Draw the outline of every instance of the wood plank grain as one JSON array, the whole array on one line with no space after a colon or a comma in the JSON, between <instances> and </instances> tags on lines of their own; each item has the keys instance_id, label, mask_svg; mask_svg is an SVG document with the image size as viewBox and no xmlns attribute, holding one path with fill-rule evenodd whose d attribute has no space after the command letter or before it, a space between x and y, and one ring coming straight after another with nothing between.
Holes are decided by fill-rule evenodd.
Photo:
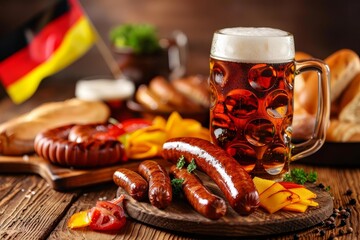
<instances>
[{"instance_id":1,"label":"wood plank grain","mask_svg":"<svg viewBox=\"0 0 360 240\"><path fill-rule=\"evenodd\" d=\"M159 231L159 229L151 227L152 226L142 224L137 221L127 217L127 222L124 228L118 232L97 232L89 230L88 228L73 230L68 229L66 224L68 220L73 213L91 208L99 200L108 199L110 200L116 196L117 186L114 184L103 184L93 188L92 188L90 192L84 191L83 193L71 207L62 220L52 232L48 238L49 240L66 239L80 239L95 240L100 239L104 240L117 239L127 240L140 239L144 240L149 239L161 239L184 240L188 240L193 239L194 235L178 235L171 232L163 231Z\"/></svg>"},{"instance_id":2,"label":"wood plank grain","mask_svg":"<svg viewBox=\"0 0 360 240\"><path fill-rule=\"evenodd\" d=\"M104 233L94 232L86 228L81 230L68 230L66 224L72 213L92 207L97 200L105 198L110 199L115 197L117 188L113 183L106 183L91 187L65 193L54 191L45 180L35 175L15 174L4 174L0 174L0 239L142 239L177 240L200 239L210 239L214 238L207 234L184 233L177 231L166 230L148 225L135 220L128 219L125 230L115 233ZM313 170L318 172L319 178L318 182L331 187L330 192L334 199L334 207L350 207L351 215L347 221L347 225L343 227L338 226L333 230L317 226L295 232L266 236L265 239L287 240L294 239L293 235L297 233L302 240L323 239L328 239L332 232L341 240L360 239L360 209L359 205L360 199L360 169L356 168L350 169L344 169L294 164L293 167L300 167L308 171ZM354 233L341 236L337 235L340 229L346 230L347 226L354 228ZM325 236L321 237L313 229L325 230ZM352 197L357 201L357 205L347 205ZM354 193L350 196L345 194L347 189L352 189ZM339 224L340 218L336 218ZM35 191L34 195L30 192Z\"/></svg>"},{"instance_id":3,"label":"wood plank grain","mask_svg":"<svg viewBox=\"0 0 360 240\"><path fill-rule=\"evenodd\" d=\"M35 175L7 175L0 178L0 227L0 239L45 239L51 230L56 226L78 195L76 192L70 193L60 193L52 189L46 181Z\"/></svg>"},{"instance_id":4,"label":"wood plank grain","mask_svg":"<svg viewBox=\"0 0 360 240\"><path fill-rule=\"evenodd\" d=\"M112 176L116 169L125 165L128 168L136 168L138 163L134 161L123 164L119 164L101 168L85 169L76 169L58 166L52 164L48 161L39 157L36 154L31 156L0 156L0 172L11 173L33 173L38 174L47 181L48 184L54 189L60 191L64 191L97 184L112 181Z\"/></svg>"}]
</instances>

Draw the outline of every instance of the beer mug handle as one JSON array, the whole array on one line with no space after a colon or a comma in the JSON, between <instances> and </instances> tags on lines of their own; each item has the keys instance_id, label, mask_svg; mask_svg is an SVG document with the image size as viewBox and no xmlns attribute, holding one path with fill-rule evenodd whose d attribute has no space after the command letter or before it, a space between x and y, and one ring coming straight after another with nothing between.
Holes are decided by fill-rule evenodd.
<instances>
[{"instance_id":1,"label":"beer mug handle","mask_svg":"<svg viewBox=\"0 0 360 240\"><path fill-rule=\"evenodd\" d=\"M307 141L300 143L292 143L291 156L291 162L310 155L314 153L321 148L325 141L326 134L326 130L328 126L330 113L330 93L329 72L329 68L325 63L320 60L314 59L309 60L299 61L295 62L296 68L295 75L300 74L307 71L316 71L318 76L318 106L316 114L315 125L313 133L311 137Z\"/></svg>"}]
</instances>

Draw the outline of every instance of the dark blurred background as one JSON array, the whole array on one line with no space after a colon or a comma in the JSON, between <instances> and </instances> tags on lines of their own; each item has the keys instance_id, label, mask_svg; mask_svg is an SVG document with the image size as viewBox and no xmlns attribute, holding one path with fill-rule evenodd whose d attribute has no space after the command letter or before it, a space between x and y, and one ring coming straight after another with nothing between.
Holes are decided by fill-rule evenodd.
<instances>
[{"instance_id":1,"label":"dark blurred background","mask_svg":"<svg viewBox=\"0 0 360 240\"><path fill-rule=\"evenodd\" d=\"M360 1L342 0L344 1L310 0L297 1L281 0L266 1L260 0L175 0L171 1L165 0L155 0L151 1L141 0L79 0L104 41L109 47L108 33L111 28L121 23L151 23L157 27L161 36L166 36L176 29L183 31L188 37L189 44L188 51L187 74L208 74L208 58L213 32L221 28L235 26L252 26L257 27L262 26L278 28L291 32L295 35L296 50L306 52L317 58L323 59L335 51L342 48L349 48L360 54ZM57 1L55 0L0 0L0 36L14 29L43 9ZM93 47L87 54L72 65L59 73L47 79L41 83L41 87L60 82L63 84L72 83L83 77L98 75L108 75L110 72L96 47ZM1 85L0 90L0 97L7 96Z\"/></svg>"}]
</instances>

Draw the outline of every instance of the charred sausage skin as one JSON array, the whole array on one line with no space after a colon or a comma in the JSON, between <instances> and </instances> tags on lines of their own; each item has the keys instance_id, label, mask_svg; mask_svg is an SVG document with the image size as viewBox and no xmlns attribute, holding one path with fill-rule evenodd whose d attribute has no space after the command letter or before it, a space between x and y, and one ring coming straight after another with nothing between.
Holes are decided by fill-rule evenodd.
<instances>
[{"instance_id":1,"label":"charred sausage skin","mask_svg":"<svg viewBox=\"0 0 360 240\"><path fill-rule=\"evenodd\" d=\"M125 153L124 148L121 142L114 140L100 140L92 138L88 138L86 141L80 142L75 142L68 139L71 129L76 125L67 125L47 130L37 135L34 142L34 148L36 153L40 156L57 165L69 167L84 168L106 166L125 161Z\"/></svg>"},{"instance_id":2,"label":"charred sausage skin","mask_svg":"<svg viewBox=\"0 0 360 240\"><path fill-rule=\"evenodd\" d=\"M186 161L189 163L192 159L194 159L198 169L206 173L219 187L224 194L230 205L235 211L241 215L248 215L257 209L260 203L259 199L259 195L249 174L241 166L236 160L229 155L221 148L206 140L190 137L183 137L170 139L163 144L163 149L162 154L164 158L174 163L176 163L180 156L184 156Z\"/></svg>"},{"instance_id":3,"label":"charred sausage skin","mask_svg":"<svg viewBox=\"0 0 360 240\"><path fill-rule=\"evenodd\" d=\"M160 209L164 209L171 204L172 198L172 190L170 178L168 174L165 169L158 162L151 160L145 160L139 164L138 168L138 172L147 180L149 185L149 189L148 194L150 203L154 206Z\"/></svg>"},{"instance_id":4,"label":"charred sausage skin","mask_svg":"<svg viewBox=\"0 0 360 240\"><path fill-rule=\"evenodd\" d=\"M187 169L180 169L173 165L170 169L170 174L174 176L174 178L183 179L182 188L185 196L188 201L193 208L198 212L209 219L216 220L220 218L225 215L227 209L225 201L221 198L213 194L204 186L199 178L194 174L187 171Z\"/></svg>"},{"instance_id":5,"label":"charred sausage skin","mask_svg":"<svg viewBox=\"0 0 360 240\"><path fill-rule=\"evenodd\" d=\"M148 182L142 177L137 173L129 169L123 168L119 168L114 172L113 176L113 180L116 185L122 188L133 198L138 201L142 201L143 200L147 197L148 191Z\"/></svg>"}]
</instances>

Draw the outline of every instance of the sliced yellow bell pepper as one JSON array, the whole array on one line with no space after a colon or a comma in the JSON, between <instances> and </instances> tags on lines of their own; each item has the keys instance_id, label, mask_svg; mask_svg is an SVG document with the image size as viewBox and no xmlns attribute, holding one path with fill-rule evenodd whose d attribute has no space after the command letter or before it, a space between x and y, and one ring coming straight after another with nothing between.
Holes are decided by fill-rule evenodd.
<instances>
[{"instance_id":1,"label":"sliced yellow bell pepper","mask_svg":"<svg viewBox=\"0 0 360 240\"><path fill-rule=\"evenodd\" d=\"M196 137L210 140L209 132L207 128L202 127L201 123L193 119L183 119L178 112L173 112L169 117L167 121L163 118L159 116L155 117L151 126L143 128L127 134L120 137L119 140L124 144L127 156L130 159L138 159L151 158L160 156L161 152L162 146L167 139L178 137Z\"/></svg>"},{"instance_id":2,"label":"sliced yellow bell pepper","mask_svg":"<svg viewBox=\"0 0 360 240\"><path fill-rule=\"evenodd\" d=\"M137 145L134 147L128 150L128 155L130 155L133 159L137 159L152 158L160 155L161 151L161 146L159 145L148 143L145 142Z\"/></svg>"},{"instance_id":3,"label":"sliced yellow bell pepper","mask_svg":"<svg viewBox=\"0 0 360 240\"><path fill-rule=\"evenodd\" d=\"M91 220L89 216L88 215L89 210L85 210L76 213L71 216L67 224L70 229L80 228L85 227L89 225Z\"/></svg>"}]
</instances>

